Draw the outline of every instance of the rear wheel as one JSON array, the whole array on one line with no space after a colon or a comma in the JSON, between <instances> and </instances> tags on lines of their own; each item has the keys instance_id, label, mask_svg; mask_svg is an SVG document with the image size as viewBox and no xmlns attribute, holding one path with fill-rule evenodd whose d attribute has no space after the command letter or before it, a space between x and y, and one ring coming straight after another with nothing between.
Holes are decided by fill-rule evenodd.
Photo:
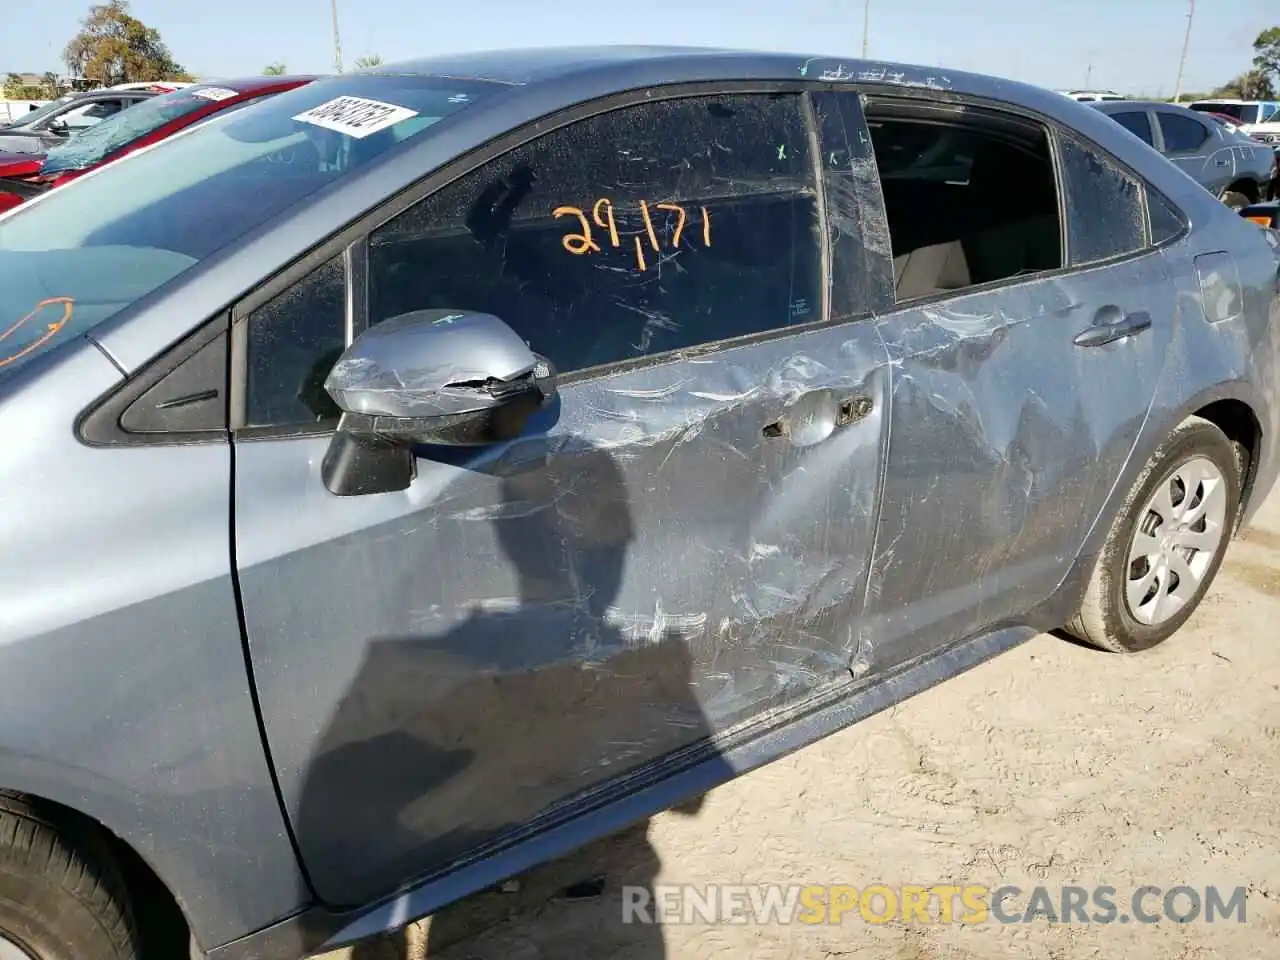
<instances>
[{"instance_id":1,"label":"rear wheel","mask_svg":"<svg viewBox=\"0 0 1280 960\"><path fill-rule=\"evenodd\" d=\"M0 794L0 960L137 960L140 954L138 937L130 913L123 878L105 842L90 832L57 825L20 800Z\"/></svg>"},{"instance_id":2,"label":"rear wheel","mask_svg":"<svg viewBox=\"0 0 1280 960\"><path fill-rule=\"evenodd\" d=\"M1190 617L1216 576L1234 528L1240 497L1240 461L1230 441L1215 425L1197 416L1184 421L1157 449L1134 484L1096 562L1079 613L1066 627L1071 634L1100 648L1116 652L1135 652L1149 648L1168 638Z\"/></svg>"}]
</instances>

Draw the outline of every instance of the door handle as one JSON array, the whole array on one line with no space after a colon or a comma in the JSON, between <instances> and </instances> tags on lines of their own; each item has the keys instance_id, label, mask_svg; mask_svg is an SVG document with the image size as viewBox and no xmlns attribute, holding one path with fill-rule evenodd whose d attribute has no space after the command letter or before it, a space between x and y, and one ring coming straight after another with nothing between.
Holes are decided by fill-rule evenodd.
<instances>
[{"instance_id":1,"label":"door handle","mask_svg":"<svg viewBox=\"0 0 1280 960\"><path fill-rule=\"evenodd\" d=\"M796 446L807 446L825 439L837 428L850 425L868 417L875 406L871 397L859 394L836 400L829 391L819 391L803 398L791 407L787 413L762 428L762 435L767 438L789 438Z\"/></svg>"},{"instance_id":2,"label":"door handle","mask_svg":"<svg viewBox=\"0 0 1280 960\"><path fill-rule=\"evenodd\" d=\"M1224 167L1229 166L1229 161L1225 160L1216 160L1215 163L1216 166Z\"/></svg>"},{"instance_id":3,"label":"door handle","mask_svg":"<svg viewBox=\"0 0 1280 960\"><path fill-rule=\"evenodd\" d=\"M1152 326L1150 314L1142 311L1126 313L1116 306L1105 306L1098 311L1092 325L1074 337L1073 343L1078 346L1086 347L1101 346L1141 332Z\"/></svg>"}]
</instances>

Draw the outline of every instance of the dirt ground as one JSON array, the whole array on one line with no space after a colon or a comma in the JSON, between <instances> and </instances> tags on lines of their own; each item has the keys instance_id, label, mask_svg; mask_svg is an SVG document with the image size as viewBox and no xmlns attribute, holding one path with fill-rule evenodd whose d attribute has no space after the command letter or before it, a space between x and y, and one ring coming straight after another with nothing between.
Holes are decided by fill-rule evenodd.
<instances>
[{"instance_id":1,"label":"dirt ground","mask_svg":"<svg viewBox=\"0 0 1280 960\"><path fill-rule=\"evenodd\" d=\"M1244 540L1235 542L1213 590L1190 623L1167 643L1144 655L1115 657L1046 635L900 705L710 793L695 814L673 812L523 876L516 892L480 894L387 942L357 949L356 960L595 958L698 960L856 957L913 960L988 958L1269 958L1280 955L1280 507L1280 495L1271 498ZM1140 886L1248 887L1246 922L1133 924L868 924L852 913L843 926L723 924L648 926L622 923L621 884L648 883L934 884L942 882L1021 887L1111 884L1122 912ZM557 895L566 885L601 873L608 877L601 897L573 899Z\"/></svg>"}]
</instances>

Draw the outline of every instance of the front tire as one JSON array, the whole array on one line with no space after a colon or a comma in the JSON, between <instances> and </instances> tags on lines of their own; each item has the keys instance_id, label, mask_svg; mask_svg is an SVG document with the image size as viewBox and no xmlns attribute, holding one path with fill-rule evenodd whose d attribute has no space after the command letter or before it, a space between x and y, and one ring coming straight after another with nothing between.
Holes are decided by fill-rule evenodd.
<instances>
[{"instance_id":1,"label":"front tire","mask_svg":"<svg viewBox=\"0 0 1280 960\"><path fill-rule=\"evenodd\" d=\"M1132 487L1097 560L1077 616L1065 627L1070 634L1101 649L1119 653L1143 651L1167 639L1191 616L1216 576L1234 529L1239 506L1241 478L1240 461L1230 441L1214 424L1196 416L1181 423L1155 452Z\"/></svg>"},{"instance_id":2,"label":"front tire","mask_svg":"<svg viewBox=\"0 0 1280 960\"><path fill-rule=\"evenodd\" d=\"M55 823L15 797L0 794L0 960L136 960L140 956L139 939L131 916L123 877L104 840L89 831Z\"/></svg>"}]
</instances>

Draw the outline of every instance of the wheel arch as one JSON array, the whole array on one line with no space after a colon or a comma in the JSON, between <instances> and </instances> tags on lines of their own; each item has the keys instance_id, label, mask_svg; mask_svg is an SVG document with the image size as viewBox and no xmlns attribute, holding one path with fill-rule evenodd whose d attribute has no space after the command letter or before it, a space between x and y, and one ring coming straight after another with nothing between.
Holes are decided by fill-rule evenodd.
<instances>
[{"instance_id":1,"label":"wheel arch","mask_svg":"<svg viewBox=\"0 0 1280 960\"><path fill-rule=\"evenodd\" d=\"M10 801L37 813L55 827L75 835L92 837L108 850L123 875L132 913L142 939L144 953L158 957L202 957L186 911L176 893L166 884L146 857L120 835L99 820L68 805L30 792L0 786L0 804Z\"/></svg>"},{"instance_id":2,"label":"wheel arch","mask_svg":"<svg viewBox=\"0 0 1280 960\"><path fill-rule=\"evenodd\" d=\"M1251 405L1237 397L1225 397L1207 403L1187 414L1197 416L1214 424L1223 432L1236 450L1240 473L1240 503L1233 535L1239 533L1244 518L1248 512L1255 486L1262 449L1263 433L1257 413Z\"/></svg>"},{"instance_id":3,"label":"wheel arch","mask_svg":"<svg viewBox=\"0 0 1280 960\"><path fill-rule=\"evenodd\" d=\"M1240 505L1233 534L1237 534L1249 513L1259 469L1270 453L1257 413L1259 407L1248 383L1240 380L1220 383L1193 394L1180 404L1151 410L1146 428L1141 431L1138 443L1080 548L1074 562L1053 596L1035 611L1034 626L1055 629L1076 609L1087 585L1090 573L1118 511L1122 507L1128 492L1159 445L1181 423L1192 416L1200 416L1219 427L1247 461L1242 477Z\"/></svg>"}]
</instances>

